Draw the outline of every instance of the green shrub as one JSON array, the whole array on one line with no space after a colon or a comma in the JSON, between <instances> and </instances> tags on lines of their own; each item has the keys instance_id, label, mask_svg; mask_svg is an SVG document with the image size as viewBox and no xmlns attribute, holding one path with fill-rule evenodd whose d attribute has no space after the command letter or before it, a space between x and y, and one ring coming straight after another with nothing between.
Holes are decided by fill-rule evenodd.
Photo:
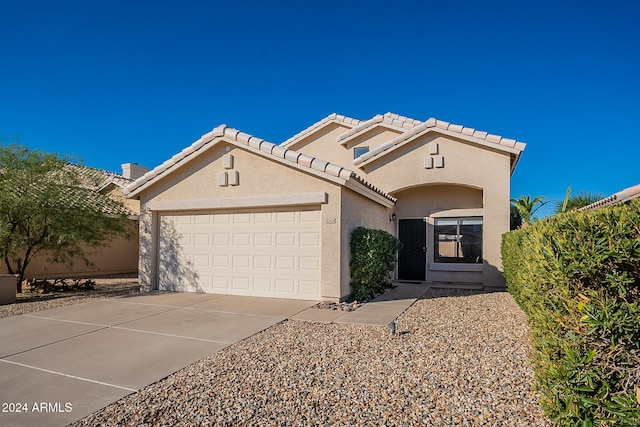
<instances>
[{"instance_id":1,"label":"green shrub","mask_svg":"<svg viewBox=\"0 0 640 427\"><path fill-rule=\"evenodd\" d=\"M533 338L535 370L543 406L555 425L570 426L640 426L640 307L639 303L640 265L640 199L626 205L618 205L591 211L571 212L547 219L520 230L509 232L503 237L502 248L503 268L509 291L528 316Z\"/></svg>"},{"instance_id":2,"label":"green shrub","mask_svg":"<svg viewBox=\"0 0 640 427\"><path fill-rule=\"evenodd\" d=\"M383 291L390 286L390 272L395 269L397 262L397 253L401 245L399 240L385 231L368 229L363 227L358 227L351 233L351 260L350 264L352 297L357 300L365 300Z\"/></svg>"}]
</instances>

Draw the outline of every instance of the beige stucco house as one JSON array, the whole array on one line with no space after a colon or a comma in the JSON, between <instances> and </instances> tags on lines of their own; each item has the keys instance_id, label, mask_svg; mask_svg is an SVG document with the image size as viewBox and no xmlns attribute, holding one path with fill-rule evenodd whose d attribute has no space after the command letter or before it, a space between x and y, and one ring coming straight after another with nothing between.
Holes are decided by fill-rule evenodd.
<instances>
[{"instance_id":1,"label":"beige stucco house","mask_svg":"<svg viewBox=\"0 0 640 427\"><path fill-rule=\"evenodd\" d=\"M98 248L86 248L86 263L84 258L74 259L71 265L52 262L50 254L42 253L32 259L25 272L25 279L35 278L84 277L94 277L117 274L137 274L139 254L138 229L139 200L128 199L124 196L123 189L149 170L134 163L122 164L123 172L120 174L84 166L70 166L76 168L81 182L85 188L124 203L125 211L116 213L125 213L129 218L131 226L130 236L117 237L110 241L106 246ZM7 268L3 261L0 265L0 274L7 274Z\"/></svg>"},{"instance_id":2,"label":"beige stucco house","mask_svg":"<svg viewBox=\"0 0 640 427\"><path fill-rule=\"evenodd\" d=\"M200 139L126 187L128 198L140 199L140 281L144 289L176 290L305 299L341 300L350 295L350 233L358 226L385 230L397 236L403 243L394 277L398 281L470 283L503 287L500 254L501 235L509 230L510 177L525 145L515 140L434 119L423 122L389 113L364 121L332 114L278 145L222 125L203 135Z\"/></svg>"}]
</instances>

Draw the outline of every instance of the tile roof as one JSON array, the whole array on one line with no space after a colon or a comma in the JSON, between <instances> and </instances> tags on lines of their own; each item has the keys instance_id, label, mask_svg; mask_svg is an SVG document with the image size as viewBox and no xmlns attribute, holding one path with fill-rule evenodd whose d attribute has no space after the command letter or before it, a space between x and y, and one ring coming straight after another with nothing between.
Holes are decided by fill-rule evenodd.
<instances>
[{"instance_id":1,"label":"tile roof","mask_svg":"<svg viewBox=\"0 0 640 427\"><path fill-rule=\"evenodd\" d=\"M395 203L396 199L357 175L354 171L332 163L288 149L281 145L277 145L224 125L220 125L175 155L170 159L146 173L127 186L124 191L128 197L132 197L148 184L159 176L171 169L189 160L189 158L210 143L214 144L221 140L232 141L240 146L244 145L266 157L274 158L283 163L292 163L302 167L322 173L335 178L339 178L345 181L354 181L385 198Z\"/></svg>"},{"instance_id":2,"label":"tile roof","mask_svg":"<svg viewBox=\"0 0 640 427\"><path fill-rule=\"evenodd\" d=\"M361 165L371 159L385 152L393 149L399 145L416 136L426 132L434 130L457 134L466 139L474 138L498 146L510 149L509 151L515 151L520 152L524 149L526 144L518 141L471 128L451 123L433 118L429 118L428 120L419 124L404 132L395 138L364 154L354 160L354 165Z\"/></svg>"},{"instance_id":3,"label":"tile roof","mask_svg":"<svg viewBox=\"0 0 640 427\"><path fill-rule=\"evenodd\" d=\"M133 180L128 179L121 175L116 173L83 165L69 164L78 172L78 177L85 186L95 191L100 191L109 185L113 184L123 189L133 181Z\"/></svg>"},{"instance_id":4,"label":"tile roof","mask_svg":"<svg viewBox=\"0 0 640 427\"><path fill-rule=\"evenodd\" d=\"M116 201L107 196L100 194L101 190L111 183L118 185L131 181L119 175L111 172L80 165L68 163L63 171L54 171L52 177L52 183L57 181L60 191L59 196L62 201L72 207L80 208L93 207L106 214L136 217L138 214ZM42 185L38 182L32 182L27 187L12 183L17 186L14 191L20 195L37 200L48 187Z\"/></svg>"},{"instance_id":5,"label":"tile roof","mask_svg":"<svg viewBox=\"0 0 640 427\"><path fill-rule=\"evenodd\" d=\"M75 171L80 182L81 190L80 192L69 190L65 196L68 198L70 204L74 205L73 197L79 197L80 194L93 205L100 208L101 211L108 214L121 214L133 217L137 217L138 213L131 210L125 206L99 194L104 189L112 184L117 186L124 190L125 186L131 183L132 181L116 173L90 167L83 165L69 164Z\"/></svg>"},{"instance_id":6,"label":"tile roof","mask_svg":"<svg viewBox=\"0 0 640 427\"><path fill-rule=\"evenodd\" d=\"M287 146L292 144L315 132L315 131L329 123L338 123L343 124L349 126L356 126L360 124L360 120L333 113L321 120L313 124L285 141L279 145Z\"/></svg>"},{"instance_id":7,"label":"tile roof","mask_svg":"<svg viewBox=\"0 0 640 427\"><path fill-rule=\"evenodd\" d=\"M371 119L362 122L355 127L339 135L337 139L340 142L345 140L354 135L359 133L364 130L372 127L378 124L383 123L398 129L407 130L413 129L416 126L423 123L420 121L393 113L388 112L383 115L376 115Z\"/></svg>"},{"instance_id":8,"label":"tile roof","mask_svg":"<svg viewBox=\"0 0 640 427\"><path fill-rule=\"evenodd\" d=\"M595 202L587 206L581 208L578 210L590 210L625 202L635 198L640 197L640 184L627 188L601 200Z\"/></svg>"}]
</instances>

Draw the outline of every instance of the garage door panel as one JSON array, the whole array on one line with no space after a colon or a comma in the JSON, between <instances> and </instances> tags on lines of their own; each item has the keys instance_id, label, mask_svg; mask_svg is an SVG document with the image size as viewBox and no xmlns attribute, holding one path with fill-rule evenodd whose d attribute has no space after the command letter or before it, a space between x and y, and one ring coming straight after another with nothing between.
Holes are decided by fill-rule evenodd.
<instances>
[{"instance_id":1,"label":"garage door panel","mask_svg":"<svg viewBox=\"0 0 640 427\"><path fill-rule=\"evenodd\" d=\"M232 257L232 266L234 269L243 268L247 268L251 267L250 259L251 261L251 259L249 255L235 255L233 256Z\"/></svg>"},{"instance_id":2,"label":"garage door panel","mask_svg":"<svg viewBox=\"0 0 640 427\"><path fill-rule=\"evenodd\" d=\"M229 233L213 233L213 243L214 247L227 246L229 246L231 242L231 237Z\"/></svg>"},{"instance_id":3,"label":"garage door panel","mask_svg":"<svg viewBox=\"0 0 640 427\"><path fill-rule=\"evenodd\" d=\"M301 247L302 246L318 246L320 243L320 233L314 232L301 232L300 235L299 239Z\"/></svg>"},{"instance_id":4,"label":"garage door panel","mask_svg":"<svg viewBox=\"0 0 640 427\"><path fill-rule=\"evenodd\" d=\"M271 294L275 293L274 292L273 285L273 280L271 279L262 279L256 278L253 283L254 285L254 289L256 293Z\"/></svg>"},{"instance_id":5,"label":"garage door panel","mask_svg":"<svg viewBox=\"0 0 640 427\"><path fill-rule=\"evenodd\" d=\"M290 232L276 232L275 235L276 246L278 247L285 246L295 246L296 244L296 233Z\"/></svg>"},{"instance_id":6,"label":"garage door panel","mask_svg":"<svg viewBox=\"0 0 640 427\"><path fill-rule=\"evenodd\" d=\"M293 271L295 268L295 257L293 256L276 256L276 269L281 270L286 270Z\"/></svg>"},{"instance_id":7,"label":"garage door panel","mask_svg":"<svg viewBox=\"0 0 640 427\"><path fill-rule=\"evenodd\" d=\"M273 257L268 255L255 255L253 258L253 267L256 269L271 269L273 265L272 260Z\"/></svg>"},{"instance_id":8,"label":"garage door panel","mask_svg":"<svg viewBox=\"0 0 640 427\"><path fill-rule=\"evenodd\" d=\"M232 289L237 290L245 291L249 291L251 290L250 285L251 279L247 277L234 277L232 280Z\"/></svg>"},{"instance_id":9,"label":"garage door panel","mask_svg":"<svg viewBox=\"0 0 640 427\"><path fill-rule=\"evenodd\" d=\"M236 224L247 224L251 222L251 218L252 214L248 213L238 213L234 214L231 214L231 218L233 223Z\"/></svg>"},{"instance_id":10,"label":"garage door panel","mask_svg":"<svg viewBox=\"0 0 640 427\"><path fill-rule=\"evenodd\" d=\"M259 246L271 246L273 241L273 237L272 233L269 233L257 232L255 233L254 234L254 245Z\"/></svg>"},{"instance_id":11,"label":"garage door panel","mask_svg":"<svg viewBox=\"0 0 640 427\"><path fill-rule=\"evenodd\" d=\"M211 235L207 233L208 234L201 234L199 233L194 235L194 239L193 241L195 245L200 245L209 246L211 241Z\"/></svg>"},{"instance_id":12,"label":"garage door panel","mask_svg":"<svg viewBox=\"0 0 640 427\"><path fill-rule=\"evenodd\" d=\"M217 214L211 213L168 215L160 215L161 229L159 243L159 288L164 289L308 299L320 298L320 286L321 214L319 210L297 211L251 212Z\"/></svg>"}]
</instances>

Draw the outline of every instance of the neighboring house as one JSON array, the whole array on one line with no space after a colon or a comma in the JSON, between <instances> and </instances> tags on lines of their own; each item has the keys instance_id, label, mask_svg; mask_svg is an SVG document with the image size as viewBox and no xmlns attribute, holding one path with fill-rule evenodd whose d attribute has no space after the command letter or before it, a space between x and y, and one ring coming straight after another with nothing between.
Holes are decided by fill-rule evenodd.
<instances>
[{"instance_id":1,"label":"neighboring house","mask_svg":"<svg viewBox=\"0 0 640 427\"><path fill-rule=\"evenodd\" d=\"M624 203L629 201L635 198L640 197L640 184L627 188L612 195L608 197L602 199L589 205L583 207L578 210L590 210L606 206L614 205L620 203Z\"/></svg>"},{"instance_id":2,"label":"neighboring house","mask_svg":"<svg viewBox=\"0 0 640 427\"><path fill-rule=\"evenodd\" d=\"M137 273L139 255L138 228L139 201L128 199L124 196L123 189L149 170L134 164L123 164L123 175L89 167L76 165L69 165L77 169L82 185L93 192L102 194L124 203L125 210L115 212L113 205L103 205L102 209L108 213L127 214L131 221L131 236L114 238L107 247L88 249L87 264L84 259L78 259L74 261L72 266L50 262L46 253L41 254L33 259L27 267L25 277L30 278L85 277L94 277L104 275L127 273ZM6 273L6 265L0 263L0 274ZM95 202L99 204L101 199L96 197Z\"/></svg>"},{"instance_id":3,"label":"neighboring house","mask_svg":"<svg viewBox=\"0 0 640 427\"><path fill-rule=\"evenodd\" d=\"M394 278L403 281L469 283L504 287L500 255L501 235L509 230L510 177L526 144L488 133L434 119L423 122L389 113L364 121L332 114L277 146L222 124L125 188L129 198L140 199L140 279L143 289L176 290L307 299L340 300L350 295L350 234L358 226L385 230L397 236L403 244Z\"/></svg>"}]
</instances>

